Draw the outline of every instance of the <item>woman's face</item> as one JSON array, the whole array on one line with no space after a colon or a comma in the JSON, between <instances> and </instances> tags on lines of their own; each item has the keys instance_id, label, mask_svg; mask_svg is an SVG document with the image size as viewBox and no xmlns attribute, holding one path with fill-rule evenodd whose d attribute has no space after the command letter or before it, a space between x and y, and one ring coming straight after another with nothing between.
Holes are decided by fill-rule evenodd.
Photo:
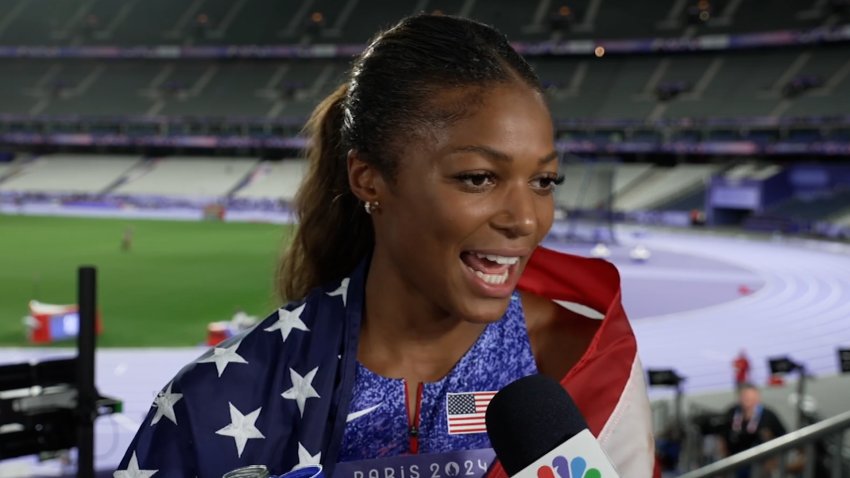
<instances>
[{"instance_id":1,"label":"woman's face","mask_svg":"<svg viewBox=\"0 0 850 478\"><path fill-rule=\"evenodd\" d=\"M433 100L438 107L468 99L469 94L475 94L474 104L463 118L407 141L400 149L398 172L394 182L379 188L381 212L375 215L376 255L384 257L407 292L414 295L421 306L434 308L437 313L475 322L496 321L502 316L530 255L552 226L554 204L552 190L558 174L558 162L554 147L551 117L541 95L523 84L511 83L478 90L449 90Z\"/></svg>"}]
</instances>

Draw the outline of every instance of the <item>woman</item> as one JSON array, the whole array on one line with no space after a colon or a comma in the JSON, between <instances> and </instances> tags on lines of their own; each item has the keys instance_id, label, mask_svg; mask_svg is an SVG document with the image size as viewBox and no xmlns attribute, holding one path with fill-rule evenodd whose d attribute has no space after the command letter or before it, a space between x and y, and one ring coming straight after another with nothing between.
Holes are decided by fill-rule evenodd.
<instances>
[{"instance_id":1,"label":"woman","mask_svg":"<svg viewBox=\"0 0 850 478\"><path fill-rule=\"evenodd\" d=\"M312 140L307 154L311 165L297 198L300 226L278 273L282 297L297 299L245 335L217 347L186 368L161 392L117 473L158 470L164 475L216 477L231 469L250 464L266 464L273 473L282 473L299 464L322 463L330 475L335 463L410 453L432 453L489 447L486 433L448 424L448 395L498 390L514 380L539 371L582 388L570 390L604 447L605 423L642 415L646 404L634 363L634 341L619 305L617 273L606 264L536 250L553 223L553 189L560 181L551 120L535 73L498 32L489 27L459 18L422 15L408 18L376 38L354 64L347 82L319 105L306 126ZM647 432L636 449L614 451L611 458L648 477L652 441ZM560 307L549 299L584 303L616 318L600 323ZM636 410L626 413L620 397L637 393ZM585 285L568 285L562 278L577 275ZM525 293L515 292L522 277ZM537 266L523 274L530 260Z\"/></svg>"}]
</instances>

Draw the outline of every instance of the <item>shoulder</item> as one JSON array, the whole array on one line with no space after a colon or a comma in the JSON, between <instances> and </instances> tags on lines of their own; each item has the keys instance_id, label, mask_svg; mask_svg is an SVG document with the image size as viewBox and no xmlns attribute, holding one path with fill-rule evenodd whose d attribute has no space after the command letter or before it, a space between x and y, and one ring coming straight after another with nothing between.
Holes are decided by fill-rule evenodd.
<instances>
[{"instance_id":1,"label":"shoulder","mask_svg":"<svg viewBox=\"0 0 850 478\"><path fill-rule=\"evenodd\" d=\"M188 391L208 392L222 386L232 387L234 380L238 382L247 379L258 379L257 375L267 370L266 364L275 359L280 351L277 343L281 341L281 335L285 333L291 334L300 327L291 323L286 326L290 329L284 331L283 318L287 310L282 308L271 313L263 320L247 330L223 341L205 350L198 358L184 366L174 379L172 384L183 392Z\"/></svg>"},{"instance_id":2,"label":"shoulder","mask_svg":"<svg viewBox=\"0 0 850 478\"><path fill-rule=\"evenodd\" d=\"M252 328L209 349L183 368L158 395L132 446L152 469L158 459L163 470L178 470L160 459L162 454L175 453L174 463L188 463L207 471L170 473L169 476L220 476L224 471L251 463L264 463L280 473L296 464L299 443L312 450L321 448L331 412L327 406L337 397L334 386L338 383L340 344L345 324L343 299L318 288L303 300L288 304L274 311ZM243 423L250 441L233 434L237 423ZM308 443L300 427L316 431ZM198 450L202 441L204 453L192 458ZM185 449L171 443L193 444Z\"/></svg>"},{"instance_id":3,"label":"shoulder","mask_svg":"<svg viewBox=\"0 0 850 478\"><path fill-rule=\"evenodd\" d=\"M341 335L344 307L335 304L341 299L328 295L333 289L317 288L303 299L289 303L273 311L253 327L206 350L199 358L185 366L174 379L175 385L182 389L208 390L210 386L217 388L223 385L233 387L239 384L261 383L271 375L276 375L283 371L285 376L289 376L288 368L301 366L302 361L318 361L330 351L328 345Z\"/></svg>"},{"instance_id":4,"label":"shoulder","mask_svg":"<svg viewBox=\"0 0 850 478\"><path fill-rule=\"evenodd\" d=\"M560 379L582 358L601 324L601 320L590 318L560 305L551 300L532 293L523 291L521 295L528 332L534 354L541 372Z\"/></svg>"},{"instance_id":5,"label":"shoulder","mask_svg":"<svg viewBox=\"0 0 850 478\"><path fill-rule=\"evenodd\" d=\"M592 338L601 323L601 319L593 318L561 305L550 299L528 292L523 291L520 294L527 326L530 334L548 333L568 330L571 337L583 337L587 339Z\"/></svg>"},{"instance_id":6,"label":"shoulder","mask_svg":"<svg viewBox=\"0 0 850 478\"><path fill-rule=\"evenodd\" d=\"M766 406L763 410L763 415L764 419L770 426L780 428L784 430L784 426L780 417L771 409Z\"/></svg>"}]
</instances>

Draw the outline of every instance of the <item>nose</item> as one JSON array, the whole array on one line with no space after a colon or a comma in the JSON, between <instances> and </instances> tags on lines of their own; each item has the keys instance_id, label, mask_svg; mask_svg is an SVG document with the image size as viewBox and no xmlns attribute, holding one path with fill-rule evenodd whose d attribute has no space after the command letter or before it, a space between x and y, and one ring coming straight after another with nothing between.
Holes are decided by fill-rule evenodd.
<instances>
[{"instance_id":1,"label":"nose","mask_svg":"<svg viewBox=\"0 0 850 478\"><path fill-rule=\"evenodd\" d=\"M538 217L536 193L531 190L526 183L510 186L501 198L501 202L498 212L493 216L492 223L493 227L501 231L509 238L517 238L531 235L535 233L539 224Z\"/></svg>"}]
</instances>

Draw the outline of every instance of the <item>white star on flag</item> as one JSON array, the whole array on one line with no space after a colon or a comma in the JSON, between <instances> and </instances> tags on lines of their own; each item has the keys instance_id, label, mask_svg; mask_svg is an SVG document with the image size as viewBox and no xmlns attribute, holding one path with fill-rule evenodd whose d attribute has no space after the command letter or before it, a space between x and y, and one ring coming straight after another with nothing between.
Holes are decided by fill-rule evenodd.
<instances>
[{"instance_id":1,"label":"white star on flag","mask_svg":"<svg viewBox=\"0 0 850 478\"><path fill-rule=\"evenodd\" d=\"M332 297L337 296L341 296L344 306L346 306L347 296L347 289L349 284L350 278L344 278L341 282L339 287L335 290L331 292L326 293L327 295Z\"/></svg>"},{"instance_id":2,"label":"white star on flag","mask_svg":"<svg viewBox=\"0 0 850 478\"><path fill-rule=\"evenodd\" d=\"M298 445L298 453L299 463L293 468L296 469L313 465L320 465L321 455L321 450L315 455L311 455L307 449L299 442Z\"/></svg>"},{"instance_id":3,"label":"white star on flag","mask_svg":"<svg viewBox=\"0 0 850 478\"><path fill-rule=\"evenodd\" d=\"M229 406L231 419L231 423L223 428L215 432L216 434L233 437L237 448L238 457L240 457L249 439L265 439L265 436L255 427L255 423L261 411L262 407L255 410L244 416L233 404L229 402Z\"/></svg>"},{"instance_id":4,"label":"white star on flag","mask_svg":"<svg viewBox=\"0 0 850 478\"><path fill-rule=\"evenodd\" d=\"M171 392L173 382L170 383L165 391L158 394L154 401L154 405L157 409L155 415L151 421L151 426L157 424L163 416L164 416L177 425L177 421L173 406L182 398L183 394L175 393Z\"/></svg>"},{"instance_id":5,"label":"white star on flag","mask_svg":"<svg viewBox=\"0 0 850 478\"><path fill-rule=\"evenodd\" d=\"M113 473L113 478L148 478L153 476L159 470L140 470L139 467L137 457L135 451L134 451L128 464L128 468L125 470L118 470Z\"/></svg>"},{"instance_id":6,"label":"white star on flag","mask_svg":"<svg viewBox=\"0 0 850 478\"><path fill-rule=\"evenodd\" d=\"M306 325L300 318L306 304L303 304L291 311L281 308L278 311L278 319L273 325L263 330L270 332L280 330L283 342L285 342L292 330L295 329L305 331L309 331L309 329Z\"/></svg>"},{"instance_id":7,"label":"white star on flag","mask_svg":"<svg viewBox=\"0 0 850 478\"><path fill-rule=\"evenodd\" d=\"M290 368L290 374L293 386L282 393L282 398L295 400L303 418L304 409L306 400L310 398L321 398L312 386L312 382L319 368L316 367L304 376L299 375L294 369Z\"/></svg>"},{"instance_id":8,"label":"white star on flag","mask_svg":"<svg viewBox=\"0 0 850 478\"><path fill-rule=\"evenodd\" d=\"M236 353L236 351L241 344L241 340L226 348L215 347L212 354L198 360L197 363L215 363L218 373L220 378L229 363L235 363L246 364L248 363L243 357Z\"/></svg>"}]
</instances>

